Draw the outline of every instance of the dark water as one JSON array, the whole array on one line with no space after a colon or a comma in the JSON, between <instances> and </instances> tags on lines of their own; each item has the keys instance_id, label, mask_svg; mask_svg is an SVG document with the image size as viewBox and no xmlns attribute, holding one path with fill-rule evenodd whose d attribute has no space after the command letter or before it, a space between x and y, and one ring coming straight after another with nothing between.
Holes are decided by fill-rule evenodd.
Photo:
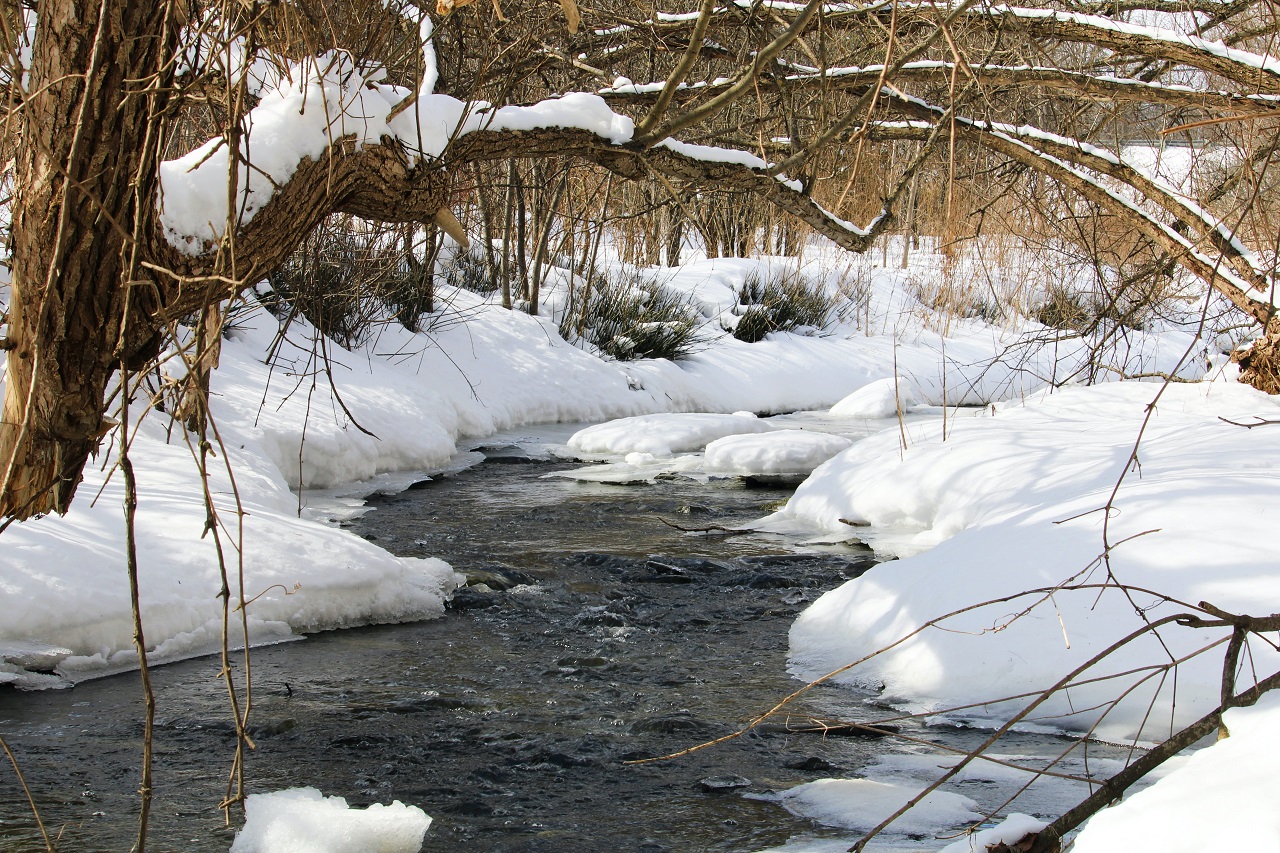
<instances>
[{"instance_id":1,"label":"dark water","mask_svg":"<svg viewBox=\"0 0 1280 853\"><path fill-rule=\"evenodd\" d=\"M358 805L397 800L419 806L435 819L423 849L442 851L728 851L752 853L796 837L850 841L857 833L819 827L770 801L751 798L824 777L851 777L887 755L936 774L937 748L908 741L761 731L672 761L633 764L730 733L799 685L785 674L788 627L809 601L872 566L875 556L858 543L807 548L775 537L686 532L676 529L725 527L762 516L790 492L724 480L703 485L683 478L625 487L543 478L566 463L517 462L494 452L494 460L393 495L371 497L372 511L349 525L398 555L439 556L485 584L460 592L445 618L421 623L333 632L253 652L255 750L247 761L249 793L309 785ZM141 709L136 675L125 674L39 694L0 689L0 733L16 752L50 829L64 851L128 851L135 832ZM234 835L219 812L235 742L217 660L205 659L163 666L154 672L159 702L152 851L226 851ZM12 772L0 766L0 851L44 850ZM852 690L823 687L795 702L794 715L867 720L884 714ZM949 786L994 812L1022 782L995 775L964 778ZM1063 739L1012 733L999 749L1013 763L1064 750ZM915 726L902 732L966 750L987 734L959 728ZM1088 792L1051 788L1021 810L1047 816ZM889 847L939 849L945 841L899 835Z\"/></svg>"},{"instance_id":2,"label":"dark water","mask_svg":"<svg viewBox=\"0 0 1280 853\"><path fill-rule=\"evenodd\" d=\"M375 509L352 526L397 554L442 556L463 572L488 572L492 587L524 583L509 592L463 592L445 619L331 633L253 652L255 750L247 766L251 791L310 785L358 804L398 800L423 807L435 820L424 850L437 851L757 850L814 828L776 805L740 796L808 782L838 748L846 766L852 746L807 735L754 734L676 761L635 765L626 761L664 754L728 733L797 686L785 674L786 631L804 604L872 564L866 548L842 545L804 554L774 538L689 534L668 526L709 527L759 517L787 492L681 480L624 488L541 477L557 466L492 462L393 496L373 498ZM16 751L50 830L65 851L128 850L134 831L142 716L136 675L125 674L42 694L0 690L0 732ZM216 806L225 793L234 737L216 660L204 659L164 666L154 672L159 701L152 850L225 851L233 837ZM43 850L11 771L0 769L0 850ZM720 790L716 777L742 777L740 789Z\"/></svg>"}]
</instances>

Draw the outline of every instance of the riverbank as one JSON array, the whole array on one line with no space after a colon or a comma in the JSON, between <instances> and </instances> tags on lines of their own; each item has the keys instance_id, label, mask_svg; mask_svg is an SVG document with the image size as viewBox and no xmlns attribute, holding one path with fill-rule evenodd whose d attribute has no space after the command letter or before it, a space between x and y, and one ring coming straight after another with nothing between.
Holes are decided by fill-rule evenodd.
<instances>
[{"instance_id":1,"label":"riverbank","mask_svg":"<svg viewBox=\"0 0 1280 853\"><path fill-rule=\"evenodd\" d=\"M281 339L279 321L260 307L235 315L214 377L212 407L219 434L209 486L220 522L209 536L200 480L185 434L162 413L151 411L132 438L131 455L139 476L142 608L149 644L159 661L206 653L220 644L222 568L246 602L250 642L282 641L303 632L436 617L461 578L433 554L396 557L308 512L294 490L300 486L363 493L391 482L378 476L408 471L400 485L454 463L459 441L527 422L600 420L658 412L767 413L834 406L856 390L884 403L884 378L895 375L893 401L945 407L1008 402L996 415L921 433L900 429L851 450L815 473L794 502L789 520L827 533L867 522L871 536L908 537L935 550L870 574L866 585L893 578L877 600L887 612L898 612L920 584L911 568L931 559L946 562L926 582L931 594L984 592L982 567L1055 551L1052 523L1066 508L1095 509L1102 482L1124 468L1155 384L1076 390L1022 407L1053 380L1078 375L1092 342L1056 334L1024 318L996 323L939 311L920 281L937 281L942 259L922 254L911 271L869 266L851 273L846 256L818 255L807 272L832 294L846 293L853 274L858 298L825 329L777 334L749 345L724 334L748 273L783 260L704 260L673 272L668 285L686 292L704 319L696 352L684 362L614 362L567 343L556 333L557 291L551 274L545 319L507 311L468 291L442 291L443 308L419 334L390 323L356 349L344 350L298 320ZM11 615L0 628L0 680L24 687L56 686L129 667L134 656L119 507L123 498L111 444L91 470L69 515L11 525L4 533L0 605ZM1191 530L1198 502L1227 457L1238 452L1266 468L1272 452L1268 431L1223 427L1167 430L1156 445L1169 453L1149 474L1192 461L1198 478L1142 498L1156 515L1173 506L1175 528ZM1167 547L1159 557L1192 571L1212 550L1237 564L1239 542L1253 541L1258 551L1224 601L1252 612L1273 611L1270 574L1251 573L1270 560L1270 544L1225 502L1190 549ZM1138 372L1181 370L1188 378L1204 372L1193 335L1173 324L1124 337L1106 363ZM844 651L881 644L894 630L857 637L839 626L860 613L848 591L837 591L797 623L797 671L808 674L825 664L804 644L808 624ZM887 701L922 707L1007 686L971 678L957 694L949 686L896 681ZM1197 390L1174 392L1202 423L1266 413L1241 389L1192 407ZM983 536L1005 535L1007 519L1034 508L1037 527L1019 531L1009 554ZM1038 456L1024 447L1054 423L1053 454ZM1073 612L1065 627L1068 642L1087 633L1088 616ZM1027 419L1026 432L986 431L1010 417ZM1179 689L1213 695L1217 685L1179 678ZM991 575L1016 585L1031 580L1013 569ZM881 516L861 509L859 493L886 509ZM861 490L878 476L899 491ZM1253 495L1259 506L1275 505L1265 484ZM1080 490L1041 499L1060 482ZM802 510L815 494L823 495L821 511ZM1060 552L1066 563L1087 555L1078 548ZM913 513L931 507L938 519L919 521ZM955 563L974 568L969 576L948 572ZM992 458L1008 460L999 471L985 466ZM936 661L920 673L948 672Z\"/></svg>"},{"instance_id":2,"label":"riverbank","mask_svg":"<svg viewBox=\"0 0 1280 853\"><path fill-rule=\"evenodd\" d=\"M158 384L144 386L132 415L143 422L132 439L132 457L138 470L141 598L148 643L159 661L208 652L220 643L222 570L245 593L251 642L266 642L303 632L436 616L457 579L439 560L407 562L306 517L293 490L347 485L351 495L380 486L357 484L387 472L427 472L449 466L460 440L527 423L594 421L653 412L687 411L772 413L825 407L896 370L919 402L956 405L1020 398L1055 375L1070 376L1088 351L1087 341L1068 337L1045 347L1043 326L1025 321L997 326L978 319L938 315L921 302L921 277L940 275L941 257L920 252L910 270L888 269L837 251L815 252L802 269L839 307L827 329L775 334L757 343L741 343L723 330L736 321L737 293L750 273L794 263L794 259L713 259L658 273L697 306L703 321L695 353L685 361L609 361L561 339L554 320L567 301L568 272L553 268L546 285L546 317L503 310L489 297L442 287L440 309L415 333L389 321L356 350L345 350L297 317L282 335L280 322L255 302L234 313L212 381L212 413L221 441L210 464L210 490L219 521L219 537L203 536L206 515L198 469L186 434L165 415L141 405ZM38 688L128 666L134 655L124 556L121 478L113 476L119 437L113 432L87 475L69 515L14 524L4 531L0 604L11 615L0 628L0 682ZM1185 332L1170 328L1129 338L1115 356L1136 371L1173 369L1192 339Z\"/></svg>"}]
</instances>

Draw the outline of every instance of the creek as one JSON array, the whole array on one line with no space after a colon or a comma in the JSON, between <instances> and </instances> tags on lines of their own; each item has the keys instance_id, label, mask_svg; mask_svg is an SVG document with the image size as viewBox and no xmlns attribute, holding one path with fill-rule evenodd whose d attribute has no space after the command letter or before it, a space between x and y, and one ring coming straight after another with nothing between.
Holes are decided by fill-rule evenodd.
<instances>
[{"instance_id":1,"label":"creek","mask_svg":"<svg viewBox=\"0 0 1280 853\"><path fill-rule=\"evenodd\" d=\"M489 441L481 465L367 499L372 511L343 523L396 554L441 557L482 585L461 590L443 619L332 632L252 651L254 750L246 768L251 792L309 785L358 805L396 800L420 806L434 818L424 851L473 851L757 851L800 836L819 842L857 837L798 817L762 796L822 777L850 776L887 754L922 753L920 746L883 739L790 733L775 726L674 760L634 764L728 734L799 686L786 672L787 629L808 602L878 562L871 550L855 541L815 546L776 537L686 532L678 529L728 527L760 517L789 495L788 489L676 478L627 487L544 476L574 466L528 455L518 442ZM142 711L136 675L125 674L40 693L0 692L0 732L17 753L51 832L61 832L63 851L127 851L134 835ZM225 794L234 738L216 660L199 659L157 668L156 787L150 850L225 851L233 840L216 805ZM792 715L865 720L884 715L855 690L821 687L794 703ZM14 851L43 850L20 792L8 773L0 790L0 848ZM1025 758L1063 749L1058 737L1015 734L1003 750ZM995 776L954 788L995 809L1010 787ZM965 728L917 728L914 732L966 750L985 735ZM902 835L892 847L938 849L939 841Z\"/></svg>"}]
</instances>

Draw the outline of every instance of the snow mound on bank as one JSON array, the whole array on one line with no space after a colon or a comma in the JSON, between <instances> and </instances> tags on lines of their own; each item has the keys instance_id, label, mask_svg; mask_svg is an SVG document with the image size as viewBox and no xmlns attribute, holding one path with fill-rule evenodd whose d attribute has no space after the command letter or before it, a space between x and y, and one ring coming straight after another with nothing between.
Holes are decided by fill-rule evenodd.
<instances>
[{"instance_id":1,"label":"snow mound on bank","mask_svg":"<svg viewBox=\"0 0 1280 853\"><path fill-rule=\"evenodd\" d=\"M867 779L822 779L794 787L775 796L792 813L828 825L854 830L869 831L920 793L921 788L878 782ZM913 834L930 833L982 820L977 805L972 799L952 792L934 791L892 824L889 830L895 834Z\"/></svg>"},{"instance_id":2,"label":"snow mound on bank","mask_svg":"<svg viewBox=\"0 0 1280 853\"><path fill-rule=\"evenodd\" d=\"M830 414L836 416L866 418L883 418L896 416L900 409L904 411L915 403L915 394L909 381L889 377L869 383L841 400L830 409Z\"/></svg>"},{"instance_id":3,"label":"snow mound on bank","mask_svg":"<svg viewBox=\"0 0 1280 853\"><path fill-rule=\"evenodd\" d=\"M622 455L634 453L647 453L656 456L669 456L684 452L701 451L710 441L730 435L765 432L774 429L772 425L750 413L740 412L731 415L698 413L688 414L655 414L625 418L586 428L574 434L567 443L570 450L587 455Z\"/></svg>"},{"instance_id":4,"label":"snow mound on bank","mask_svg":"<svg viewBox=\"0 0 1280 853\"><path fill-rule=\"evenodd\" d=\"M741 475L789 475L808 474L824 462L852 445L850 439L818 432L788 429L757 434L735 435L715 440L706 446L704 457L704 469L709 473Z\"/></svg>"},{"instance_id":5,"label":"snow mound on bank","mask_svg":"<svg viewBox=\"0 0 1280 853\"><path fill-rule=\"evenodd\" d=\"M783 510L761 525L843 530L842 518L870 521L869 538L896 531L905 559L884 563L823 596L801 615L790 632L794 674L813 679L875 651L896 645L840 679L882 690L882 699L905 708L934 711L968 703L983 703L951 717L984 725L1008 719L1028 700L994 703L994 699L1047 688L1116 641L1150 621L1186 610L1143 590L1153 590L1192 604L1204 600L1235 613L1271 613L1280 597L1280 571L1274 558L1274 508L1280 501L1280 430L1246 429L1222 421L1280 420L1280 402L1244 386L1222 383L1169 386L1156 406L1132 467L1129 456L1157 385L1119 383L1089 388L1066 389L1024 405L1001 408L994 417L954 421L945 443L937 425L916 430L905 452L893 432L864 440L813 473ZM1203 715L1218 702L1221 652L1202 655L1180 665L1175 683L1153 668L1168 658L1159 640L1146 635L1083 676L1126 673L1122 678L1073 687L1038 706L1027 723L1082 730L1098 724L1097 734L1119 740L1155 737ZM1174 655L1182 656L1226 635L1221 630L1190 630L1170 624L1159 635ZM1130 467L1108 524L1113 578L1134 587L1133 601L1105 579L1102 508L1123 471ZM1040 588L1046 593L1012 598L958 616L908 638L919 627L954 610ZM1280 668L1280 655L1255 642L1251 660L1259 675ZM1132 693L1114 708L1109 703L1131 686Z\"/></svg>"},{"instance_id":6,"label":"snow mound on bank","mask_svg":"<svg viewBox=\"0 0 1280 853\"><path fill-rule=\"evenodd\" d=\"M1094 816L1075 841L1074 853L1130 853L1135 850L1158 850L1164 853L1199 853L1211 850L1280 850L1280 776L1276 772L1275 757L1280 754L1280 694L1274 692L1264 695L1254 707L1231 709L1223 716L1231 736L1193 754L1185 764L1149 788Z\"/></svg>"},{"instance_id":7,"label":"snow mound on bank","mask_svg":"<svg viewBox=\"0 0 1280 853\"><path fill-rule=\"evenodd\" d=\"M418 853L432 821L421 809L395 801L389 806L374 803L364 810L350 808L343 797L325 797L318 789L307 787L249 796L245 802L246 822L230 849L232 853Z\"/></svg>"},{"instance_id":8,"label":"snow mound on bank","mask_svg":"<svg viewBox=\"0 0 1280 853\"><path fill-rule=\"evenodd\" d=\"M232 483L224 465L210 465L210 486L220 518L219 536L235 604L242 565L251 643L269 642L307 632L379 622L409 621L442 615L444 598L461 579L441 560L396 557L348 532L297 517L297 500L261 451L246 439L244 447L227 447L244 516L239 530ZM65 647L55 661L26 662L76 680L92 672L126 668L135 664L121 505L125 496L121 477L90 468L80 497L67 516L46 516L9 527L0 554L0 608L7 614L0 632L0 647L23 641L54 642ZM166 443L166 424L149 417L136 434L131 453L138 483L137 538L143 544L138 561L142 614L156 662L216 651L221 641L222 605L217 596L223 582L214 536L205 532L206 515L191 454L185 443ZM47 676L17 674L11 679L22 686L48 686Z\"/></svg>"}]
</instances>

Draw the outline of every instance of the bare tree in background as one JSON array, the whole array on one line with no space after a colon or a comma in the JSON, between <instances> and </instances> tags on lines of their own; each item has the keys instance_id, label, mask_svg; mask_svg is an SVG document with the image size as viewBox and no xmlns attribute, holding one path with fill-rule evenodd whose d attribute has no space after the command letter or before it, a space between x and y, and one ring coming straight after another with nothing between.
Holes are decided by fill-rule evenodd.
<instances>
[{"instance_id":1,"label":"bare tree in background","mask_svg":"<svg viewBox=\"0 0 1280 853\"><path fill-rule=\"evenodd\" d=\"M864 251L903 214L924 169L941 178L932 202L950 231L974 230L994 201L986 181L1055 192L1106 217L1108 228L1140 242L1153 275L1180 266L1222 294L1256 326L1262 340L1240 358L1246 382L1280 392L1280 327L1272 303L1276 225L1269 165L1276 154L1280 64L1270 58L1277 24L1270 5L1216 0L1038 3L1022 7L979 3L690 2L659 14L608 0L581 13L572 1L518 0L434 10L359 0L281 4L40 0L28 8L7 0L0 13L7 68L3 74L12 282L5 335L7 370L0 433L0 514L18 518L69 508L87 459L111 425L104 396L115 371L143 367L155 360L171 322L215 307L269 274L331 213L457 230L462 174L513 174L512 161L566 157L644 185L643 202L747 251L759 238L752 223L712 222L695 201L710 192L752 199L853 251ZM634 132L606 137L593 128L479 122L430 155L404 137L361 138L335 123L324 151L303 160L251 217L237 188L272 152L246 145L260 93L253 76L268 67L280 78L316 73L339 64L349 95L374 82L373 67L404 93L389 113L396 116L433 92L449 94L483 117L479 104L527 105L570 92L589 92L634 122ZM162 227L160 166L213 138L228 152L226 218L212 239L179 247ZM1125 143L1173 130L1219 152L1234 146L1215 181L1188 195L1153 178L1116 156ZM428 17L437 24L431 53L422 44ZM433 58L440 80L422 84Z\"/></svg>"}]
</instances>

